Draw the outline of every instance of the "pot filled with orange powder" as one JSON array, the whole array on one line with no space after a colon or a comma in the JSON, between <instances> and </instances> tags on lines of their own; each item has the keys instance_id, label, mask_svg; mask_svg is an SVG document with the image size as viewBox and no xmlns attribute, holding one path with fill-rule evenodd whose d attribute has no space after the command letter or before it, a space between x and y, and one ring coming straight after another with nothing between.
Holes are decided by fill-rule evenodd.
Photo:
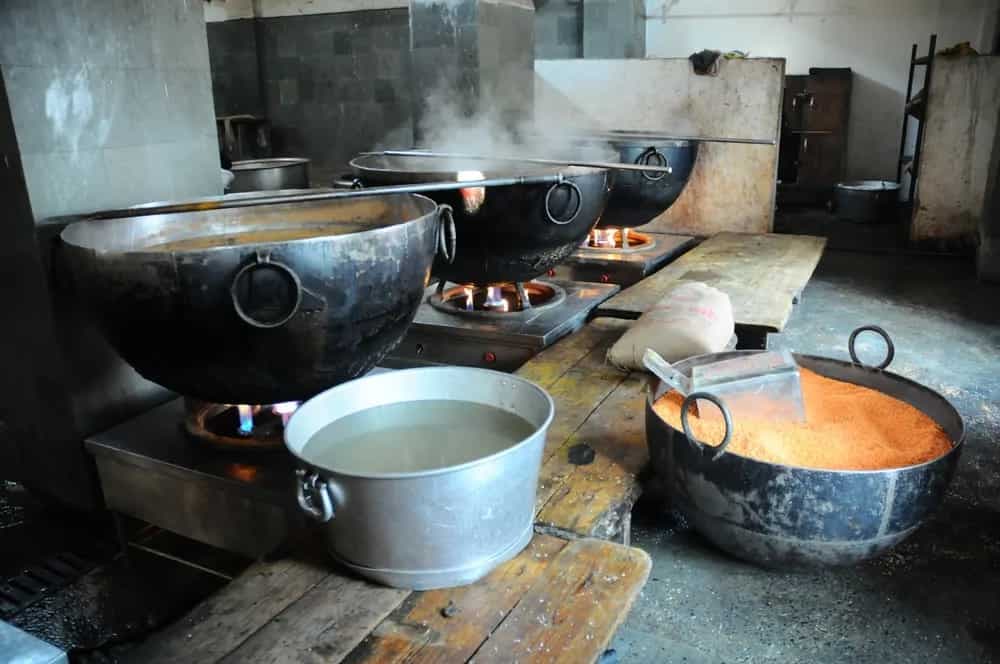
<instances>
[{"instance_id":1,"label":"pot filled with orange powder","mask_svg":"<svg viewBox=\"0 0 1000 664\"><path fill-rule=\"evenodd\" d=\"M724 407L724 418L716 404L725 402L711 395L683 397L659 381L650 392L646 407L646 433L653 470L665 481L673 507L679 510L702 535L732 555L768 566L848 564L878 555L913 533L941 502L957 465L964 438L964 423L955 408L942 396L925 386L884 370L893 357L892 343L882 329L869 326L852 333L849 345L852 362L795 353L800 372L807 419L803 422L776 421L746 415L734 419ZM857 333L868 328L883 334L890 352L880 367L861 365L853 348ZM686 359L673 366L689 376L693 367L757 351L734 351ZM691 411L691 402L698 404L697 414Z\"/></svg>"}]
</instances>

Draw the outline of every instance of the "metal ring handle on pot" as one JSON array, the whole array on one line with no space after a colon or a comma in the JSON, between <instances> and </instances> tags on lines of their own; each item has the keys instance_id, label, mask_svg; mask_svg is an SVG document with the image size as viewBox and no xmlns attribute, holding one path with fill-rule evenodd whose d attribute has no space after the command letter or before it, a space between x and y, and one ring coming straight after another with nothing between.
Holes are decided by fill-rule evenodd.
<instances>
[{"instance_id":1,"label":"metal ring handle on pot","mask_svg":"<svg viewBox=\"0 0 1000 664\"><path fill-rule=\"evenodd\" d=\"M666 156L656 148L651 146L644 151L636 160L637 164L646 166L650 165L659 166L670 169ZM645 179L655 182L664 178L669 172L652 173L647 171L642 171L642 175ZM654 158L661 163L657 164L650 163Z\"/></svg>"},{"instance_id":2,"label":"metal ring handle on pot","mask_svg":"<svg viewBox=\"0 0 1000 664\"><path fill-rule=\"evenodd\" d=\"M441 258L449 264L453 263L456 255L457 243L457 235L452 206L445 204L438 205L439 224L438 239L438 252Z\"/></svg>"},{"instance_id":3,"label":"metal ring handle on pot","mask_svg":"<svg viewBox=\"0 0 1000 664\"><path fill-rule=\"evenodd\" d=\"M300 508L311 517L319 522L324 523L330 521L335 515L333 500L326 482L315 472L308 472L303 469L296 469L297 479L297 498Z\"/></svg>"},{"instance_id":4,"label":"metal ring handle on pot","mask_svg":"<svg viewBox=\"0 0 1000 664\"><path fill-rule=\"evenodd\" d=\"M233 278L230 289L230 293L233 306L238 316L245 322L254 327L265 329L277 328L288 322L297 312L301 304L303 296L303 289L299 276L286 264L272 260L269 254L262 254L258 252L253 261L241 268ZM294 288L294 301L282 317L272 320L263 320L254 316L245 310L238 293L240 283L254 272L262 269L275 270L281 273L290 281Z\"/></svg>"},{"instance_id":5,"label":"metal ring handle on pot","mask_svg":"<svg viewBox=\"0 0 1000 664\"><path fill-rule=\"evenodd\" d=\"M552 185L548 190L545 197L545 201L544 210L549 222L559 225L565 225L571 223L576 219L582 208L582 193L578 185L569 179ZM558 218L552 213L551 206L551 195L560 188L564 188L570 190L570 201L575 196L576 204L571 215L565 219Z\"/></svg>"},{"instance_id":6,"label":"metal ring handle on pot","mask_svg":"<svg viewBox=\"0 0 1000 664\"><path fill-rule=\"evenodd\" d=\"M711 450L711 460L716 460L722 455L732 439L733 426L731 413L728 408L718 396L707 392L695 392L688 395L684 400L681 407L681 422L683 431L690 444L695 447L701 446ZM715 446L707 445L696 439L690 428L688 417L689 407L699 399L703 399L709 401L717 406L722 414L725 426L725 433L721 442Z\"/></svg>"},{"instance_id":7,"label":"metal ring handle on pot","mask_svg":"<svg viewBox=\"0 0 1000 664\"><path fill-rule=\"evenodd\" d=\"M874 325L867 325L856 328L851 334L848 343L848 348L851 359L854 364L867 368L877 370L883 370L887 368L894 358L895 350L893 342L887 332L881 327ZM855 347L856 339L861 332L871 331L876 333L882 337L886 343L887 349L886 356L880 364L876 365L868 365L860 361L857 355Z\"/></svg>"}]
</instances>

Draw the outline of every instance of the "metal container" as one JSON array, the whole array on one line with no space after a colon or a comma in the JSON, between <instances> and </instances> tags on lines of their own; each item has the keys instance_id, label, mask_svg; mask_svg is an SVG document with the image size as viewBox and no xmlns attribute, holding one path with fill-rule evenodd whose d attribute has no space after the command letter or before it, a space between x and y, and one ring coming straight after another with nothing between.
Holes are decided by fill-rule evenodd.
<instances>
[{"instance_id":1,"label":"metal container","mask_svg":"<svg viewBox=\"0 0 1000 664\"><path fill-rule=\"evenodd\" d=\"M232 193L304 188L309 187L309 158L268 158L264 159L246 160L233 162L231 169L235 177L228 190Z\"/></svg>"},{"instance_id":2,"label":"metal container","mask_svg":"<svg viewBox=\"0 0 1000 664\"><path fill-rule=\"evenodd\" d=\"M546 434L554 413L553 401L543 389L524 379L504 373L465 367L431 367L396 371L362 378L325 391L300 407L285 429L285 444L301 465L297 485L300 507L324 525L329 551L336 559L358 573L390 586L420 589L454 586L473 582L522 550L532 538L537 481ZM406 401L443 399L491 405L519 415L535 427L530 436L497 453L464 464L413 473L350 474L313 464L303 450L312 437L329 423L369 408Z\"/></svg>"},{"instance_id":3,"label":"metal container","mask_svg":"<svg viewBox=\"0 0 1000 664\"><path fill-rule=\"evenodd\" d=\"M487 187L478 199L474 180L466 190L429 193L434 200L453 207L457 234L457 254L453 262L436 261L433 274L452 282L486 284L501 282L526 281L544 274L576 251L600 218L608 199L612 176L604 169L573 167L558 168L507 162L492 163L474 160L458 163L422 157L406 157L369 154L359 156L351 161L352 170L365 186L406 184L424 182L456 181L462 173L479 171L487 178L523 175L563 174L566 179L561 183Z\"/></svg>"},{"instance_id":4,"label":"metal container","mask_svg":"<svg viewBox=\"0 0 1000 664\"><path fill-rule=\"evenodd\" d=\"M615 173L611 194L605 211L596 227L636 227L648 223L667 210L679 197L688 181L696 160L698 144L687 140L670 140L651 143L616 139L609 141L611 148L617 151L621 162L657 166L670 166L671 173L657 174L629 171L619 171Z\"/></svg>"},{"instance_id":5,"label":"metal container","mask_svg":"<svg viewBox=\"0 0 1000 664\"><path fill-rule=\"evenodd\" d=\"M898 221L897 212L900 186L897 182L878 180L861 180L838 183L834 188L833 210L838 218L861 223L889 223Z\"/></svg>"},{"instance_id":6,"label":"metal container","mask_svg":"<svg viewBox=\"0 0 1000 664\"><path fill-rule=\"evenodd\" d=\"M653 409L653 403L670 388L661 383L650 393L646 406L646 432L653 470L664 479L672 503L704 537L732 555L769 567L851 564L880 554L912 534L941 502L956 468L964 441L964 424L959 414L946 399L929 388L889 372L864 365L808 355L794 355L799 365L831 378L876 389L920 409L941 426L954 443L951 451L932 461L908 467L870 471L839 471L810 469L773 464L726 452L729 434L719 447L705 445L664 422ZM693 366L754 351L736 351L690 358L673 366L689 375ZM853 348L854 334L850 344L852 358L856 358Z\"/></svg>"},{"instance_id":7,"label":"metal container","mask_svg":"<svg viewBox=\"0 0 1000 664\"><path fill-rule=\"evenodd\" d=\"M80 221L61 232L60 257L72 282L92 310L106 337L123 358L146 378L182 394L210 402L264 404L303 399L367 371L401 340L421 303L442 230L437 204L422 196L410 194L161 214L144 214L118 219ZM236 243L212 246L162 247L166 243L186 242L219 235L236 236Z\"/></svg>"}]
</instances>

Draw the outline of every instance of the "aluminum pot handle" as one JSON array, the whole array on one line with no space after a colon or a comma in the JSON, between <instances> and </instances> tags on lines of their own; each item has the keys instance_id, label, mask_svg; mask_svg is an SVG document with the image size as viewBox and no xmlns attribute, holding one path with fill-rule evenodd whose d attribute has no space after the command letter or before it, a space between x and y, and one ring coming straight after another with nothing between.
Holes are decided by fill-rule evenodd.
<instances>
[{"instance_id":1,"label":"aluminum pot handle","mask_svg":"<svg viewBox=\"0 0 1000 664\"><path fill-rule=\"evenodd\" d=\"M865 368L877 370L883 370L887 368L894 358L895 350L893 342L887 332L881 327L874 325L867 325L856 328L851 334L848 343L848 348L851 359L853 363ZM855 347L856 338L864 331L871 331L876 333L882 337L886 343L887 349L886 355L883 361L877 365L868 365L860 361L857 355Z\"/></svg>"},{"instance_id":2,"label":"aluminum pot handle","mask_svg":"<svg viewBox=\"0 0 1000 664\"><path fill-rule=\"evenodd\" d=\"M449 264L453 263L456 255L457 243L457 235L452 206L445 204L438 205L438 213L440 222L438 236L438 252L440 257Z\"/></svg>"},{"instance_id":3,"label":"aluminum pot handle","mask_svg":"<svg viewBox=\"0 0 1000 664\"><path fill-rule=\"evenodd\" d=\"M548 190L545 197L544 205L544 209L547 219L552 223L558 225L565 225L574 221L581 211L583 198L582 193L578 185L574 182L570 180L566 180L553 184ZM565 219L559 219L552 213L551 206L551 195L560 188L565 188L569 190L571 195L571 201L574 194L575 196L576 204L571 215Z\"/></svg>"},{"instance_id":4,"label":"aluminum pot handle","mask_svg":"<svg viewBox=\"0 0 1000 664\"><path fill-rule=\"evenodd\" d=\"M642 176L646 179L653 182L661 180L672 171L666 156L655 147L651 146L641 153L639 157L635 160L638 165L662 165L668 172L653 173L648 171L642 171ZM660 164L651 164L654 158Z\"/></svg>"},{"instance_id":5,"label":"aluminum pot handle","mask_svg":"<svg viewBox=\"0 0 1000 664\"><path fill-rule=\"evenodd\" d=\"M230 293L233 306L238 316L245 322L254 327L265 329L277 328L285 324L294 317L301 305L303 298L303 289L301 281L296 272L286 264L272 260L270 254L257 252L253 261L241 268L233 278L230 289ZM277 319L269 321L256 318L245 310L239 300L238 290L240 282L254 272L263 269L276 270L284 275L293 284L295 292L294 301L285 315Z\"/></svg>"},{"instance_id":6,"label":"aluminum pot handle","mask_svg":"<svg viewBox=\"0 0 1000 664\"><path fill-rule=\"evenodd\" d=\"M331 520L335 515L333 500L326 482L315 472L308 472L303 469L297 469L297 498L300 508L312 518L321 523L325 523Z\"/></svg>"},{"instance_id":7,"label":"aluminum pot handle","mask_svg":"<svg viewBox=\"0 0 1000 664\"><path fill-rule=\"evenodd\" d=\"M710 460L714 461L721 457L732 440L733 425L731 413L728 408L718 396L707 392L693 392L684 399L681 408L681 422L684 433L690 444L696 448L700 446L705 449L710 450ZM690 428L688 417L689 407L699 399L704 399L716 405L722 413L725 426L725 433L721 442L715 446L707 445L696 439Z\"/></svg>"}]
</instances>

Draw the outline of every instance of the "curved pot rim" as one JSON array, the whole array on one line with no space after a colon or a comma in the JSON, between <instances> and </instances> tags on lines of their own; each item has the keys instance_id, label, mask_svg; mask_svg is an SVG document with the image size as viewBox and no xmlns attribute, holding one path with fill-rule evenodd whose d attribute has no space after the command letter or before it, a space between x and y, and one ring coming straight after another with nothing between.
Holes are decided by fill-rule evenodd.
<instances>
[{"instance_id":1,"label":"curved pot rim","mask_svg":"<svg viewBox=\"0 0 1000 664\"><path fill-rule=\"evenodd\" d=\"M360 154L349 160L349 166L355 175L369 175L423 177L433 176L438 181L456 181L459 173L467 170L471 171L477 169L410 169L392 168L375 164L388 158L378 154ZM566 165L562 166L541 165L528 162L509 161L505 158L500 164L509 164L509 167L497 168L498 162L482 161L483 165L490 166L485 170L479 170L487 179L493 177L512 177L530 172L534 174L561 174L568 178L599 174L608 170L603 168ZM427 161L433 158L415 156L395 156L390 158L401 160L411 159L415 160L422 159ZM464 159L439 159L442 164L460 162L466 166ZM476 180L469 180L469 188L475 188ZM477 160L468 160L470 166ZM366 161L375 163L366 166Z\"/></svg>"},{"instance_id":2,"label":"curved pot rim","mask_svg":"<svg viewBox=\"0 0 1000 664\"><path fill-rule=\"evenodd\" d=\"M423 208L418 215L403 221L389 223L350 233L339 235L319 235L301 238L273 241L250 242L242 245L223 245L178 251L151 251L143 247L127 250L101 249L90 244L73 241L71 237L77 229L85 225L126 223L144 217L161 216L153 214L143 214L144 210L140 207L136 208L137 213L133 216L111 219L95 219L86 217L68 224L60 233L60 238L63 243L76 249L93 252L101 257L120 256L142 257L155 256L167 257L180 254L187 255L199 255L264 246L289 245L299 246L304 244L325 242L335 238L373 234L377 235L390 232L392 228L417 223L436 212L438 204L423 194L409 193L398 193L381 196L367 197L371 199L410 197ZM274 203L263 207L273 207L318 204L333 204L354 200L350 198L300 202ZM201 214L216 211L210 209L196 212L172 213L168 214Z\"/></svg>"},{"instance_id":3,"label":"curved pot rim","mask_svg":"<svg viewBox=\"0 0 1000 664\"><path fill-rule=\"evenodd\" d=\"M249 171L266 170L278 168L287 168L302 165L311 164L311 159L294 157L296 158L285 157L283 158L267 158L233 161L229 170L234 171Z\"/></svg>"},{"instance_id":4,"label":"curved pot rim","mask_svg":"<svg viewBox=\"0 0 1000 664\"><path fill-rule=\"evenodd\" d=\"M914 470L940 463L959 453L963 446L966 436L966 428L964 420L951 402L936 391L922 384L890 371L872 369L850 362L833 358L793 352L793 357L841 365L855 369L885 375L925 392L943 402L959 423L959 435L953 440L951 449L943 455L918 464L890 468L863 470L823 469L774 463L745 456L729 450L716 461L721 461L727 456L732 455L745 463L760 464L768 467L799 472L823 474L833 474L841 476L856 475L870 476ZM647 395L646 402L647 414L652 414L663 426L685 439L684 432L675 428L661 418L653 407L657 394L662 386L662 381L654 377L653 384ZM705 445L699 441L694 441L702 451L711 450L713 446ZM707 355L702 355L678 362L675 367ZM749 353L762 351L728 351L732 353ZM853 383L872 389L878 389L859 383Z\"/></svg>"},{"instance_id":5,"label":"curved pot rim","mask_svg":"<svg viewBox=\"0 0 1000 664\"><path fill-rule=\"evenodd\" d=\"M346 478L372 480L392 480L415 479L465 471L471 468L493 462L505 456L513 454L531 444L537 435L546 433L554 417L555 407L553 400L546 390L534 382L516 375L493 370L474 367L452 366L434 366L389 371L375 375L368 375L331 387L303 403L291 417L283 436L286 449L295 458L310 467L324 473ZM391 380L402 372L449 373L457 370L471 372L521 383L543 398L546 404L546 417L540 425L534 426L532 433L510 446L494 453L459 464L438 468L409 472L362 473L349 472L317 464L305 458L289 444L289 434L296 416L312 401L321 397L329 398L339 392L358 388L353 384L363 381L377 382ZM373 385L368 389L377 389L377 385ZM331 419L327 425L337 420ZM308 441L300 447L305 447Z\"/></svg>"}]
</instances>

